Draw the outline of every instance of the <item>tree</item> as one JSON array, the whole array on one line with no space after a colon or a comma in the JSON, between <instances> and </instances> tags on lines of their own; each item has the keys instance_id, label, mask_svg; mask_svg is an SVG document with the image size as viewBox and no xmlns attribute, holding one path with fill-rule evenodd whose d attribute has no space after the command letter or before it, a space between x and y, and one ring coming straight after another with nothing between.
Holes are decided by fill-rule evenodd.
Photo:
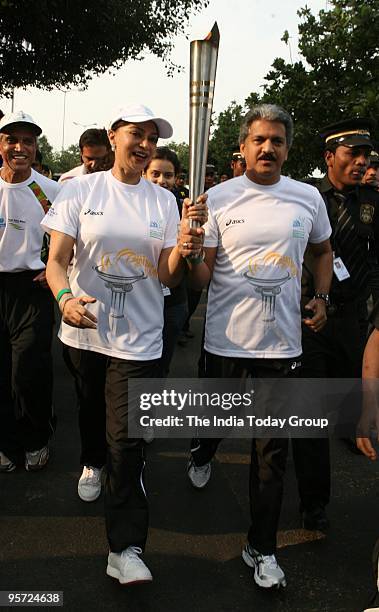
<instances>
[{"instance_id":1,"label":"tree","mask_svg":"<svg viewBox=\"0 0 379 612\"><path fill-rule=\"evenodd\" d=\"M53 150L53 148L48 141L47 136L43 135L38 138L38 148L42 155L42 163L48 165L51 169L55 171L53 167L55 163L55 156Z\"/></svg>"},{"instance_id":2,"label":"tree","mask_svg":"<svg viewBox=\"0 0 379 612\"><path fill-rule=\"evenodd\" d=\"M375 0L330 0L331 10L321 10L316 18L307 7L298 12L300 20L298 28L301 60L293 64L278 58L272 63L272 69L267 75L262 101L280 104L290 112L295 121L295 134L294 143L286 167L289 174L296 178L305 177L322 166L322 143L317 134L322 126L348 117L361 116L371 118L376 126L379 113L379 92L377 85L379 78L379 2ZM282 40L288 44L289 32L285 32Z\"/></svg>"},{"instance_id":3,"label":"tree","mask_svg":"<svg viewBox=\"0 0 379 612\"><path fill-rule=\"evenodd\" d=\"M244 112L242 106L232 101L225 111L221 112L215 120L215 127L209 145L208 157L215 165L219 174L230 173L230 165L232 150L239 141L239 129Z\"/></svg>"},{"instance_id":4,"label":"tree","mask_svg":"<svg viewBox=\"0 0 379 612\"><path fill-rule=\"evenodd\" d=\"M186 142L178 143L174 142L168 143L168 147L174 151L177 155L179 159L182 170L188 173L189 167L189 146Z\"/></svg>"},{"instance_id":5,"label":"tree","mask_svg":"<svg viewBox=\"0 0 379 612\"><path fill-rule=\"evenodd\" d=\"M95 0L97 2L56 0L41 0L27 3L23 0L1 0L0 8L0 96L10 96L14 87L34 86L45 89L56 87L85 86L92 75L102 74L110 68L118 68L129 59L141 59L142 55L149 52L164 59L169 73L178 68L168 58L176 34L185 32L185 26L192 11L198 11L208 5L208 0Z\"/></svg>"}]
</instances>

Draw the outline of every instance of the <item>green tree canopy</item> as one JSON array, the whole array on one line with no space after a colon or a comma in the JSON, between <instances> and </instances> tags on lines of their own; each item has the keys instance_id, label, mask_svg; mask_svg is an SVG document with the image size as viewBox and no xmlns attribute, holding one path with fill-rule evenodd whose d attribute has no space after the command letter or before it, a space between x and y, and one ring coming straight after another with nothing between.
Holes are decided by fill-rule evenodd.
<instances>
[{"instance_id":1,"label":"green tree canopy","mask_svg":"<svg viewBox=\"0 0 379 612\"><path fill-rule=\"evenodd\" d=\"M377 86L379 79L379 0L330 0L330 10L321 10L318 16L314 16L309 8L301 9L298 13L300 20L298 28L300 60L292 64L280 58L275 59L272 68L265 78L266 83L262 97L253 92L245 102L248 107L259 101L279 104L289 111L295 122L295 138L285 170L296 179L310 175L317 168L322 168L322 144L318 135L320 128L327 124L346 118L358 116L371 118L378 126L379 108L379 90ZM288 44L290 35L285 31L282 40Z\"/></svg>"},{"instance_id":2,"label":"green tree canopy","mask_svg":"<svg viewBox=\"0 0 379 612\"><path fill-rule=\"evenodd\" d=\"M182 170L188 173L189 169L189 146L186 142L177 143L173 141L169 142L167 146L176 153L179 159Z\"/></svg>"},{"instance_id":3,"label":"green tree canopy","mask_svg":"<svg viewBox=\"0 0 379 612\"><path fill-rule=\"evenodd\" d=\"M92 76L101 74L110 68L119 68L127 59L141 59L143 54L148 52L165 59L169 73L177 68L168 58L175 35L184 31L191 12L202 9L208 4L208 0L97 0L91 3L84 0L43 0L36 2L21 0L2 0L0 4L0 95L9 97L13 88L31 86L47 89L55 87L84 86Z\"/></svg>"},{"instance_id":4,"label":"green tree canopy","mask_svg":"<svg viewBox=\"0 0 379 612\"><path fill-rule=\"evenodd\" d=\"M214 163L219 174L228 173L229 175L231 171L230 166L232 150L239 141L239 130L242 118L244 114L242 106L234 101L232 101L225 111L221 112L216 119L215 123L215 127L209 144L208 159Z\"/></svg>"}]
</instances>

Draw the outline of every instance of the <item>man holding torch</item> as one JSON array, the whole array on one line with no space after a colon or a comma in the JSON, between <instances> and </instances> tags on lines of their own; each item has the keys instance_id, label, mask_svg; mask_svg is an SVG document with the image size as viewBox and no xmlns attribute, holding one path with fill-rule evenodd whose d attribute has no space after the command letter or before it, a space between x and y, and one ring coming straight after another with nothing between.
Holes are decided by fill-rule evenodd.
<instances>
[{"instance_id":1,"label":"man holding torch","mask_svg":"<svg viewBox=\"0 0 379 612\"><path fill-rule=\"evenodd\" d=\"M287 378L297 376L301 361L301 339L300 286L303 255L309 241L315 259L316 279L314 296L307 305L314 317L303 321L316 334L326 322L325 302L332 275L332 255L329 239L331 231L324 202L315 188L280 175L292 142L293 125L290 115L279 106L265 104L252 108L245 117L240 130L240 148L246 162L246 174L217 185L208 191L209 219L205 226L204 259L188 260L189 272L194 287L199 289L210 284L205 336L205 375L210 378ZM251 525L242 555L246 564L253 569L255 583L264 588L286 586L286 578L275 557L277 530L281 507L288 438L252 440L250 476ZM202 438L193 443L188 472L192 485L198 488L204 487L210 478L212 458L220 440ZM279 291L273 289L273 299L267 300L263 291L257 291L257 280L278 279L286 278ZM273 401L268 387L266 400L268 410Z\"/></svg>"}]
</instances>

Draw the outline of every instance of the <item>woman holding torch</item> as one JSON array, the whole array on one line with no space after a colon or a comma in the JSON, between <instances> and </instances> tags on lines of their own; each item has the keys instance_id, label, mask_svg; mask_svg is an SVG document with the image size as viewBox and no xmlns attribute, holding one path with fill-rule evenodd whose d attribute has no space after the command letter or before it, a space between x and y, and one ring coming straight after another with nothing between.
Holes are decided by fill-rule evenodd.
<instances>
[{"instance_id":1,"label":"woman holding torch","mask_svg":"<svg viewBox=\"0 0 379 612\"><path fill-rule=\"evenodd\" d=\"M148 507L143 480L144 450L143 440L128 438L128 378L155 378L162 350L163 298L161 283L172 288L180 282L185 265L184 258L199 253L202 247L202 229L188 230L188 221L182 225L177 245L178 212L175 197L169 192L142 178L141 173L154 155L159 137L168 138L172 135L172 126L165 119L155 116L151 110L142 106L123 108L112 118L108 135L116 157L112 170L75 178L65 184L42 224L51 232L50 258L47 267L47 280L63 314L59 337L68 347L79 399L83 452L88 453L84 463L100 469L105 461L103 440L106 421L106 464L105 507L106 525L110 551L108 557L107 574L125 584L152 581L151 573L140 557L146 542L148 526ZM185 204L183 217L204 223L207 216L205 203L190 207ZM75 254L69 280L67 270L73 248Z\"/></svg>"}]
</instances>

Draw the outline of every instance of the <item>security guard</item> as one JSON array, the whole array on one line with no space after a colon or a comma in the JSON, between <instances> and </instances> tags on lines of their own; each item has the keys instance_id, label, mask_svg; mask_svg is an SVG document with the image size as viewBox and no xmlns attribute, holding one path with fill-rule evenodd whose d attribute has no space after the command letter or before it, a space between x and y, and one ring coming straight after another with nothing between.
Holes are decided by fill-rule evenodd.
<instances>
[{"instance_id":1,"label":"security guard","mask_svg":"<svg viewBox=\"0 0 379 612\"><path fill-rule=\"evenodd\" d=\"M239 145L236 145L233 150L231 161L231 168L233 173L233 177L241 176L245 173L246 169L246 162L241 152L240 153Z\"/></svg>"},{"instance_id":2,"label":"security guard","mask_svg":"<svg viewBox=\"0 0 379 612\"><path fill-rule=\"evenodd\" d=\"M307 378L360 378L367 327L366 319L367 313L366 302L378 277L379 229L379 193L369 185L361 185L373 146L370 131L370 121L362 119L351 119L327 126L322 131L321 136L325 144L325 160L327 167L327 174L317 185L325 201L332 230L331 242L334 253L333 277L330 294L316 295L328 305L328 322L320 332L314 333L304 323L302 336L303 356L302 377ZM304 528L325 530L329 525L325 511L330 495L330 467L328 439L305 439L293 450L299 489ZM304 302L315 293L312 283L312 261L308 253L305 257L302 282Z\"/></svg>"},{"instance_id":3,"label":"security guard","mask_svg":"<svg viewBox=\"0 0 379 612\"><path fill-rule=\"evenodd\" d=\"M366 172L363 177L362 183L370 185L379 191L379 155L377 151L373 150L370 155L369 162Z\"/></svg>"}]
</instances>

